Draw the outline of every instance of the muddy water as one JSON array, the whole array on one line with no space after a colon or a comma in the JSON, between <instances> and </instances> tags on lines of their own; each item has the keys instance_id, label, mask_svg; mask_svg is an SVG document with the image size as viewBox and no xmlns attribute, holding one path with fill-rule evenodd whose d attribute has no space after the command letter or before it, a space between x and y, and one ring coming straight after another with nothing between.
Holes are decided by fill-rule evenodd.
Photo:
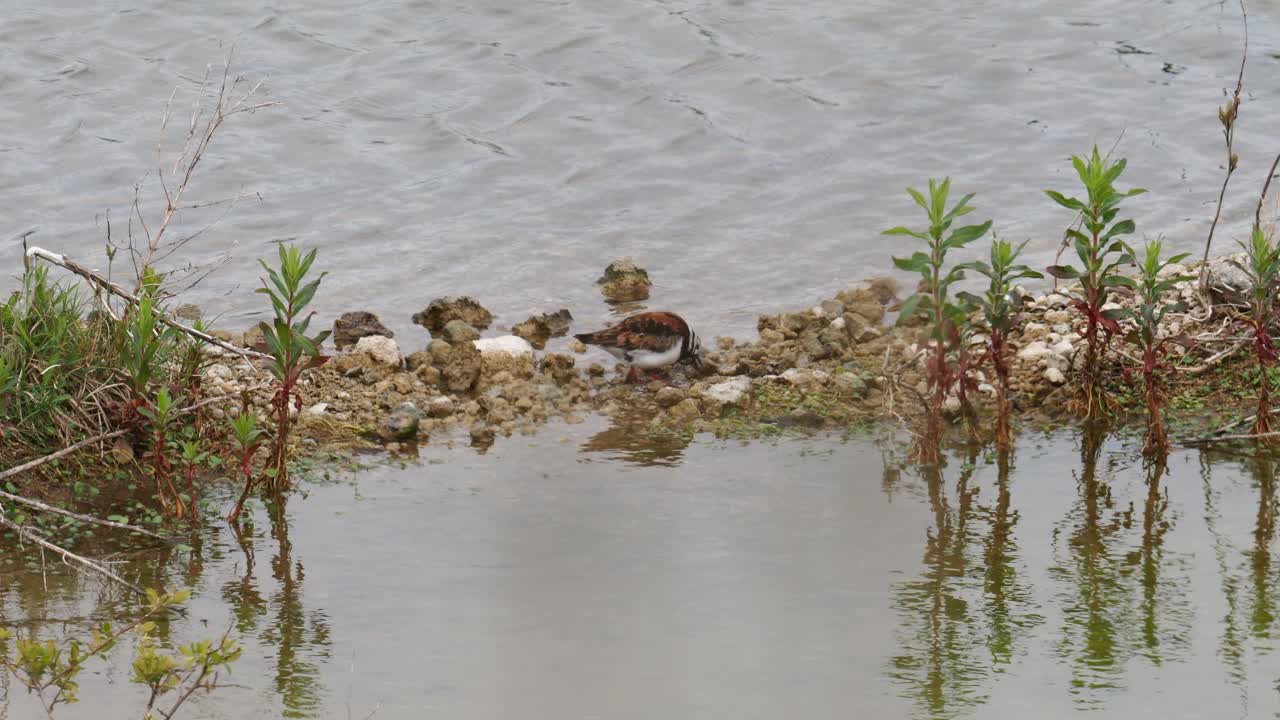
<instances>
[{"instance_id":1,"label":"muddy water","mask_svg":"<svg viewBox=\"0 0 1280 720\"><path fill-rule=\"evenodd\" d=\"M877 718L1074 717L1274 718L1280 711L1280 616L1275 463L1179 452L1160 476L1133 462L1134 448L1116 439L1091 444L1074 434L1026 438L1013 466L989 456L953 456L940 476L902 468L900 449L882 440L795 439L747 445L703 440L645 453L590 423L496 446L483 457L468 450L424 450L426 464L310 483L289 502L283 521L258 510L254 528L239 540L216 523L171 556L129 555L141 581L194 587L191 616L165 628L175 643L232 629L247 647L230 687L198 702L193 718L357 717L418 718L873 717ZM50 565L45 575L9 564L0 580L0 608L5 623L56 635L131 611L115 592ZM128 684L128 649L82 680L84 703L61 712L63 719L129 715L143 696ZM36 707L9 683L0 718L32 718Z\"/></svg>"},{"instance_id":2,"label":"muddy water","mask_svg":"<svg viewBox=\"0 0 1280 720\"><path fill-rule=\"evenodd\" d=\"M252 77L269 76L265 93L285 106L231 123L210 154L189 199L205 203L240 191L256 192L181 254L182 262L204 262L231 252L228 263L189 295L235 326L249 326L266 307L248 290L258 282L256 259L287 238L317 246L331 275L317 305L325 320L346 309L370 308L403 333L413 312L441 293L473 293L511 324L536 311L566 306L587 326L609 317L592 283L609 259L629 253L652 271L657 284L653 304L685 313L707 334L751 334L756 314L803 305L888 267L893 242L878 233L916 213L901 187L949 172L1009 239L1031 238L1031 260L1047 262L1069 216L1047 203L1041 189L1071 184L1068 154L1115 142L1131 162L1130 180L1154 191L1133 205L1140 230L1188 250L1206 233L1223 161L1215 110L1238 65L1242 33L1232 2L1005 1L967 8L932 0L914 2L611 0L511 3L383 0L359 7L330 0L273 3L130 2L29 4L0 18L0 195L5 198L4 237L37 226L33 241L103 266L104 213L111 209L117 240L124 229L132 186L154 163L161 110L174 87L185 110L207 63L220 63L229 42L238 43L237 69ZM1280 110L1280 33L1275 2L1251 2L1253 51L1238 141L1242 168L1227 207L1224 246L1247 220L1272 146L1268 123ZM16 267L18 243L2 240L0 267ZM190 229L220 214L219 210L189 213ZM149 185L141 206L156 210L159 188Z\"/></svg>"}]
</instances>

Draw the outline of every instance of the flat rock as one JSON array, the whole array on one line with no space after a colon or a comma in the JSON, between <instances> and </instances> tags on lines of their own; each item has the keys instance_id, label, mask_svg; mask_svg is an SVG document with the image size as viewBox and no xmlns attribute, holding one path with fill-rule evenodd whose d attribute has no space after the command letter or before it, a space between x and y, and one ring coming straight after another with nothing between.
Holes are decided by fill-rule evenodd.
<instances>
[{"instance_id":1,"label":"flat rock","mask_svg":"<svg viewBox=\"0 0 1280 720\"><path fill-rule=\"evenodd\" d=\"M383 336L371 335L360 338L355 345L354 352L366 354L379 365L390 367L400 367L402 359L399 347L393 339Z\"/></svg>"},{"instance_id":2,"label":"flat rock","mask_svg":"<svg viewBox=\"0 0 1280 720\"><path fill-rule=\"evenodd\" d=\"M468 323L460 319L455 319L447 322L442 331L442 336L444 340L452 344L473 341L480 338L480 331Z\"/></svg>"},{"instance_id":3,"label":"flat rock","mask_svg":"<svg viewBox=\"0 0 1280 720\"><path fill-rule=\"evenodd\" d=\"M748 399L752 385L749 377L738 376L709 386L702 393L703 397L725 406L740 406Z\"/></svg>"}]
</instances>

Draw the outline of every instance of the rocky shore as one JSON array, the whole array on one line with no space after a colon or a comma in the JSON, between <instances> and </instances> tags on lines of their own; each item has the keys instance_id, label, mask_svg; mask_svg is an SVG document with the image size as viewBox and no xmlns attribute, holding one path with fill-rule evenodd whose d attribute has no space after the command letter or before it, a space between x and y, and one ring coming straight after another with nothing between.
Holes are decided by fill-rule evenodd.
<instances>
[{"instance_id":1,"label":"rocky shore","mask_svg":"<svg viewBox=\"0 0 1280 720\"><path fill-rule=\"evenodd\" d=\"M396 338L371 312L353 311L335 321L336 352L327 364L304 375L301 385L305 402L299 417L299 441L315 447L370 445L405 452L424 442L465 443L484 449L500 437L532 432L550 420L579 423L587 413L600 412L647 430L751 435L786 428L835 428L875 420L901 420L918 411L925 390L919 328L890 325L900 292L895 280L880 277L799 310L758 318L758 339L716 338L701 371L685 365L673 367L668 379L639 386L624 383L625 367L573 340L567 352L544 351L549 338L565 336L573 320L567 309L528 318L507 334L486 334L495 316L474 297L440 297L412 318L429 333L421 339ZM1028 421L1048 423L1063 417L1072 375L1080 362L1084 319L1070 306L1069 287L1032 292L1019 288L1025 299L1009 342L1014 359L1011 383L1015 407ZM1188 312L1168 315L1165 332L1195 338L1192 347L1174 346L1173 406L1188 393L1205 400L1208 378L1241 370L1242 355L1224 355L1234 341L1229 325L1230 304L1243 287L1237 270L1219 258L1210 264L1212 299L1202 298L1194 280L1179 285L1178 293ZM266 371L229 352L211 346L211 363L203 372L208 393L247 394L252 405L267 407ZM1133 362L1118 339L1112 342L1107 360L1124 407L1125 368ZM993 398L994 390L982 368L970 371L980 409ZM1211 414L1213 405L1189 400L1184 404ZM1196 268L1170 267L1168 274L1196 274ZM968 339L979 355L984 339L979 333ZM249 347L258 339L251 331L241 339ZM948 409L959 410L958 398L949 399ZM1118 306L1130 301L1117 292Z\"/></svg>"}]
</instances>

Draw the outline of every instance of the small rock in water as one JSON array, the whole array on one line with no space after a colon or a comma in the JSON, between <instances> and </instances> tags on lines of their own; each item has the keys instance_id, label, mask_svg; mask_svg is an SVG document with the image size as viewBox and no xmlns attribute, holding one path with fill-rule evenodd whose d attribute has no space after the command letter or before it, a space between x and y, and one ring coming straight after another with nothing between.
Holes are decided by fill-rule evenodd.
<instances>
[{"instance_id":1,"label":"small rock in water","mask_svg":"<svg viewBox=\"0 0 1280 720\"><path fill-rule=\"evenodd\" d=\"M608 300L616 302L634 302L648 299L652 283L646 271L628 257L611 263L597 282L602 288L602 292Z\"/></svg>"},{"instance_id":2,"label":"small rock in water","mask_svg":"<svg viewBox=\"0 0 1280 720\"><path fill-rule=\"evenodd\" d=\"M443 396L433 398L428 402L426 411L428 416L434 418L441 418L448 417L454 414L455 410L455 404L452 398Z\"/></svg>"},{"instance_id":3,"label":"small rock in water","mask_svg":"<svg viewBox=\"0 0 1280 720\"><path fill-rule=\"evenodd\" d=\"M243 333L241 342L241 346L261 352L267 352L268 349L261 325L255 325Z\"/></svg>"},{"instance_id":4,"label":"small rock in water","mask_svg":"<svg viewBox=\"0 0 1280 720\"><path fill-rule=\"evenodd\" d=\"M417 436L420 424L421 412L413 403L407 402L401 404L381 421L378 428L380 436L389 441L404 441L413 439Z\"/></svg>"},{"instance_id":5,"label":"small rock in water","mask_svg":"<svg viewBox=\"0 0 1280 720\"><path fill-rule=\"evenodd\" d=\"M670 416L674 421L688 423L701 417L701 409L697 400L690 398L685 398L670 408L669 411Z\"/></svg>"},{"instance_id":6,"label":"small rock in water","mask_svg":"<svg viewBox=\"0 0 1280 720\"><path fill-rule=\"evenodd\" d=\"M354 353L363 353L367 355L380 365L399 368L401 364L401 355L398 345L390 337L371 335L362 338L355 344Z\"/></svg>"},{"instance_id":7,"label":"small rock in water","mask_svg":"<svg viewBox=\"0 0 1280 720\"><path fill-rule=\"evenodd\" d=\"M498 354L506 354L520 356L534 356L533 348L528 341L513 335L475 340L473 344L483 355Z\"/></svg>"},{"instance_id":8,"label":"small rock in water","mask_svg":"<svg viewBox=\"0 0 1280 720\"><path fill-rule=\"evenodd\" d=\"M518 324L512 328L512 334L525 339L536 349L543 349L550 338L563 336L567 333L573 318L568 309L562 309L554 313L546 313L528 318L525 322Z\"/></svg>"},{"instance_id":9,"label":"small rock in water","mask_svg":"<svg viewBox=\"0 0 1280 720\"><path fill-rule=\"evenodd\" d=\"M576 361L572 356L561 353L548 353L542 358L541 367L543 374L551 376L556 383L564 384L576 377L575 367Z\"/></svg>"},{"instance_id":10,"label":"small rock in water","mask_svg":"<svg viewBox=\"0 0 1280 720\"><path fill-rule=\"evenodd\" d=\"M453 345L476 340L480 338L480 333L476 328L464 321L459 319L455 319L448 322L442 330L443 339Z\"/></svg>"},{"instance_id":11,"label":"small rock in water","mask_svg":"<svg viewBox=\"0 0 1280 720\"><path fill-rule=\"evenodd\" d=\"M449 351L447 359L441 370L445 382L449 391L456 393L466 392L472 388L480 377L482 366L482 355L476 343L469 342L460 344Z\"/></svg>"},{"instance_id":12,"label":"small rock in water","mask_svg":"<svg viewBox=\"0 0 1280 720\"><path fill-rule=\"evenodd\" d=\"M376 335L390 338L394 338L394 333L383 324L375 314L365 311L353 311L344 313L333 322L333 338L335 346L340 349L353 345L363 337Z\"/></svg>"},{"instance_id":13,"label":"small rock in water","mask_svg":"<svg viewBox=\"0 0 1280 720\"><path fill-rule=\"evenodd\" d=\"M413 315L412 321L427 328L433 336L441 332L451 320L461 320L475 328L482 330L486 328L492 323L493 315L476 300L468 296L451 296L433 300L427 308Z\"/></svg>"},{"instance_id":14,"label":"small rock in water","mask_svg":"<svg viewBox=\"0 0 1280 720\"><path fill-rule=\"evenodd\" d=\"M495 439L495 433L493 429L486 425L480 424L471 428L470 433L471 442L472 446L480 450L483 450L491 447Z\"/></svg>"},{"instance_id":15,"label":"small rock in water","mask_svg":"<svg viewBox=\"0 0 1280 720\"><path fill-rule=\"evenodd\" d=\"M575 339L571 344L571 348L574 353L578 354L582 354L586 352L587 348L586 344L580 341Z\"/></svg>"}]
</instances>

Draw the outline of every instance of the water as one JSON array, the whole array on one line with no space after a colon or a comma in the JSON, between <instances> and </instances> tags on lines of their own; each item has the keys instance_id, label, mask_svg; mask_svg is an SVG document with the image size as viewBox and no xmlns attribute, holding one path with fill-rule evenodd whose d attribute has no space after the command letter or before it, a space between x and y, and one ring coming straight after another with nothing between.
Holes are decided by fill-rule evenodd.
<instances>
[{"instance_id":1,"label":"water","mask_svg":"<svg viewBox=\"0 0 1280 720\"><path fill-rule=\"evenodd\" d=\"M901 465L901 449L882 440L810 438L751 444L702 440L669 447L659 463L619 445L599 420L496 446L482 457L469 450L427 449L422 466L374 469L336 482L307 484L289 503L284 523L259 510L242 542L214 522L183 550L130 555L142 581L195 588L190 618L172 621L166 636L178 642L232 630L247 648L230 687L198 701L192 717L365 717L501 718L804 717L1274 718L1280 715L1279 635L1275 463L1180 452L1153 484L1131 445L1113 438L1085 449L1077 433L1025 437L1012 468L989 456L953 456L941 476L924 476ZM46 575L8 570L0 578L0 615L5 623L56 635L129 612L118 592L51 564ZM131 653L123 648L105 670L99 665L82 680L83 703L59 713L64 718L130 715L144 697L126 682ZM35 706L11 685L0 718L32 718Z\"/></svg>"},{"instance_id":2,"label":"water","mask_svg":"<svg viewBox=\"0 0 1280 720\"><path fill-rule=\"evenodd\" d=\"M1115 143L1131 161L1128 179L1153 191L1132 204L1140 230L1182 249L1197 249L1207 230L1225 161L1215 111L1238 68L1242 34L1235 5L1207 0L982 3L899 2L619 0L461 3L385 1L352 7L332 0L269 3L136 1L15 6L0 22L0 193L5 199L5 237L38 226L32 241L103 267L104 212L111 209L115 233L123 232L134 181L155 164L160 112L175 85L184 112L206 64L220 64L231 42L238 44L236 68L252 78L268 76L265 95L286 105L229 123L201 170L191 201L210 201L244 190L258 192L182 253L181 261L203 263L230 251L231 260L188 295L235 328L262 317L256 260L286 238L318 247L329 276L316 306L325 322L346 309L373 309L413 345L426 337L408 323L411 314L442 293L474 293L507 324L565 305L589 328L610 316L593 282L610 259L633 254L656 278L653 306L684 312L704 334L752 335L756 314L801 306L890 267L887 254L901 249L879 231L917 217L903 186L950 173L1006 238L1031 240L1029 260L1047 263L1070 216L1044 199L1042 188L1072 186L1068 154ZM1242 159L1219 238L1224 248L1246 228L1273 144L1270 123L1280 109L1280 31L1275 0L1251 2L1251 56L1236 148ZM15 268L21 248L7 239L0 246L0 267ZM142 207L159 207L154 185ZM190 214L195 227L218 213Z\"/></svg>"}]
</instances>

